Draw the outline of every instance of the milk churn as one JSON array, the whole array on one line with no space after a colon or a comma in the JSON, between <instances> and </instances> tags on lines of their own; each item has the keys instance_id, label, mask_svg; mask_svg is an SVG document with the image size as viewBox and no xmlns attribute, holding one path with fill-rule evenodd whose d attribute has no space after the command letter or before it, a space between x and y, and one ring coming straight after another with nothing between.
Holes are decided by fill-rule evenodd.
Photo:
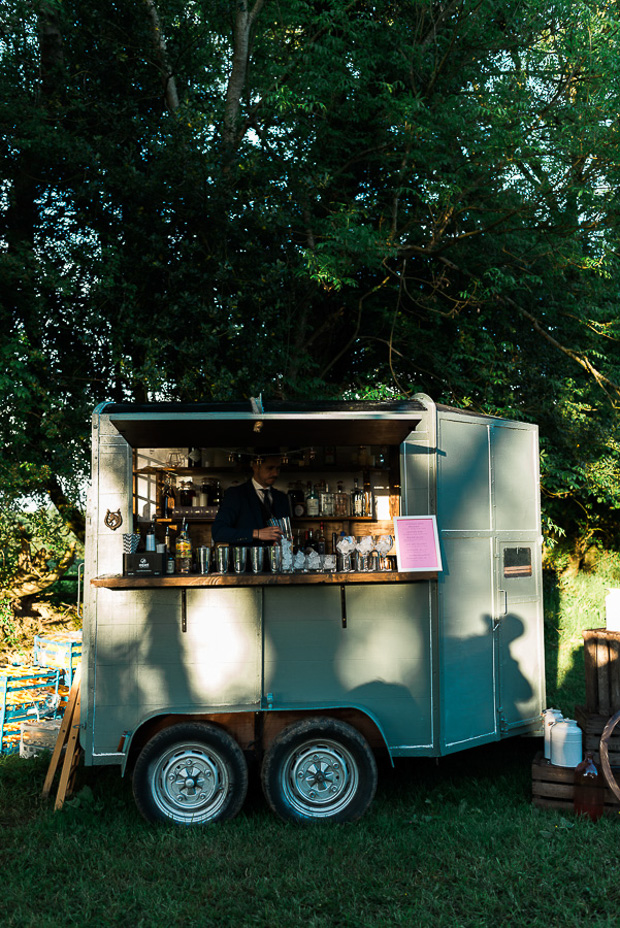
<instances>
[{"instance_id":1,"label":"milk churn","mask_svg":"<svg viewBox=\"0 0 620 928\"><path fill-rule=\"evenodd\" d=\"M544 735L544 757L546 760L550 760L551 754L551 727L559 720L563 718L561 711L557 709L549 708L542 712Z\"/></svg>"},{"instance_id":2,"label":"milk churn","mask_svg":"<svg viewBox=\"0 0 620 928\"><path fill-rule=\"evenodd\" d=\"M582 731L575 720L562 718L554 723L551 727L551 765L574 768L580 763L583 757L582 742Z\"/></svg>"}]
</instances>

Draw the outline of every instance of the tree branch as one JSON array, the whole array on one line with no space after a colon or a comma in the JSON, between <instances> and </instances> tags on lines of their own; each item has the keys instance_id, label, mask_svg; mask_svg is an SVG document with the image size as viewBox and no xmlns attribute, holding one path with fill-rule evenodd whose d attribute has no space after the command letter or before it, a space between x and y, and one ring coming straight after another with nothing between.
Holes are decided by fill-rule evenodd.
<instances>
[{"instance_id":1,"label":"tree branch","mask_svg":"<svg viewBox=\"0 0 620 928\"><path fill-rule=\"evenodd\" d=\"M227 147L233 147L236 140L236 131L242 95L245 86L250 48L250 36L252 27L264 4L264 0L256 0L252 11L248 10L247 0L238 0L233 36L233 56L232 67L227 87L224 114L223 138Z\"/></svg>"},{"instance_id":2,"label":"tree branch","mask_svg":"<svg viewBox=\"0 0 620 928\"><path fill-rule=\"evenodd\" d=\"M565 355L583 368L595 381L601 389L605 392L613 406L617 406L620 399L620 384L613 381L597 370L589 359L570 348L563 345L548 332L536 317L509 297L503 296L497 296L498 301L514 310L531 324L533 329L543 338L557 350ZM448 267L471 280L473 275L459 267L444 257L439 256L438 259ZM611 394L616 394L617 401Z\"/></svg>"},{"instance_id":3,"label":"tree branch","mask_svg":"<svg viewBox=\"0 0 620 928\"><path fill-rule=\"evenodd\" d=\"M170 113L175 113L179 106L179 101L175 79L169 64L166 46L156 5L154 0L144 0L151 24L157 61L161 75L166 105Z\"/></svg>"}]
</instances>

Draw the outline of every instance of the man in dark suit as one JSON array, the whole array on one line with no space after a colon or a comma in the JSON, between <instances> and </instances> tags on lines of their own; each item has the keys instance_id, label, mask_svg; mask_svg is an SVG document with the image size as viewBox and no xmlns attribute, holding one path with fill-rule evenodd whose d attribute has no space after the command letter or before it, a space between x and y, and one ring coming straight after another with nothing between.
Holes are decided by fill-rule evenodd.
<instances>
[{"instance_id":1,"label":"man in dark suit","mask_svg":"<svg viewBox=\"0 0 620 928\"><path fill-rule=\"evenodd\" d=\"M280 473L281 461L280 455L267 453L263 456L258 456L251 462L253 477L243 484L229 488L224 496L212 528L212 538L215 543L245 545L278 542L283 534L280 528L268 524L270 518L282 518L291 515L288 496L273 486Z\"/></svg>"}]
</instances>

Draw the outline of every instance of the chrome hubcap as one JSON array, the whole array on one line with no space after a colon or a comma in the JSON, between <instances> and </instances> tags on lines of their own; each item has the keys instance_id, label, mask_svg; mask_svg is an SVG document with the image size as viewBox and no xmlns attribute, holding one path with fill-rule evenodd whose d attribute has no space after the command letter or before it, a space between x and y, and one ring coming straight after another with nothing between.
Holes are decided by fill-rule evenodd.
<instances>
[{"instance_id":1,"label":"chrome hubcap","mask_svg":"<svg viewBox=\"0 0 620 928\"><path fill-rule=\"evenodd\" d=\"M280 783L283 792L289 802L298 812L317 818L329 818L347 806L355 794L359 783L359 772L356 762L348 750L337 742L327 740L319 742L315 741L306 743L291 751L282 766L280 776Z\"/></svg>"},{"instance_id":2,"label":"chrome hubcap","mask_svg":"<svg viewBox=\"0 0 620 928\"><path fill-rule=\"evenodd\" d=\"M173 747L162 755L156 763L153 772L153 796L157 805L168 818L177 822L196 823L209 821L218 813L225 801L230 787L228 768L224 760L218 752L202 744L188 744Z\"/></svg>"}]
</instances>

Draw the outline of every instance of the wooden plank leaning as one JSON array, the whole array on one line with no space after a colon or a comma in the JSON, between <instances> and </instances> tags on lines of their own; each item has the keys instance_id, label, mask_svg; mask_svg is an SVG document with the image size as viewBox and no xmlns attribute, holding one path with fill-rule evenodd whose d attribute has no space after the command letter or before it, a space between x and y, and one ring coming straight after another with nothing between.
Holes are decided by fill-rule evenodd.
<instances>
[{"instance_id":1,"label":"wooden plank leaning","mask_svg":"<svg viewBox=\"0 0 620 928\"><path fill-rule=\"evenodd\" d=\"M74 675L67 706L64 713L60 729L42 790L42 797L47 798L49 796L62 753L63 749L67 744L55 809L61 808L65 798L71 775L75 770L77 762L76 749L78 741L80 718L80 687L81 667L79 663ZM79 756L79 746L77 752Z\"/></svg>"}]
</instances>

